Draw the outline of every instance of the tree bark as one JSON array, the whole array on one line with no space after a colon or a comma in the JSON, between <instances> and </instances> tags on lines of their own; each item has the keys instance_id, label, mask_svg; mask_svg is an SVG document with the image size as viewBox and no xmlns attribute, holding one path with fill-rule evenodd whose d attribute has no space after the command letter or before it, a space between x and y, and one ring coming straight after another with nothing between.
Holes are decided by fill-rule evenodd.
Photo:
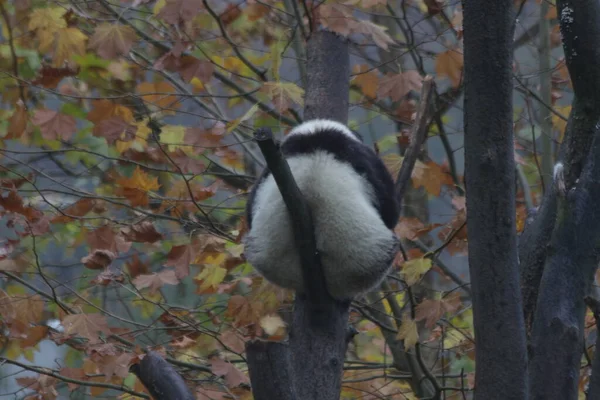
<instances>
[{"instance_id":1,"label":"tree bark","mask_svg":"<svg viewBox=\"0 0 600 400\"><path fill-rule=\"evenodd\" d=\"M464 0L465 117L465 151L468 248L473 301L475 337L477 341L476 362L476 397L483 399L525 399L527 395L526 384L527 363L525 333L519 281L515 212L515 169L512 124L513 113L512 100L512 53L514 26L514 9L512 0L486 1Z\"/></svg>"}]
</instances>

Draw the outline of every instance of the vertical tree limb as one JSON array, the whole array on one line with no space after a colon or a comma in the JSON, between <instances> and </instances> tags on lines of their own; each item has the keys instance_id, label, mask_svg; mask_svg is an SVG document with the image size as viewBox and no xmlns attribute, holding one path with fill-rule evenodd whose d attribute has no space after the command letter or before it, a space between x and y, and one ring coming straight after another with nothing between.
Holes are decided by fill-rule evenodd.
<instances>
[{"instance_id":1,"label":"vertical tree limb","mask_svg":"<svg viewBox=\"0 0 600 400\"><path fill-rule=\"evenodd\" d=\"M464 0L465 113L465 153L468 244L474 316L475 336L477 340L476 365L476 397L488 400L499 399L525 399L527 395L526 386L527 363L524 326L521 302L517 253L515 194L515 170L512 123L512 51L514 28L514 9L512 0L485 2L478 0Z\"/></svg>"}]
</instances>

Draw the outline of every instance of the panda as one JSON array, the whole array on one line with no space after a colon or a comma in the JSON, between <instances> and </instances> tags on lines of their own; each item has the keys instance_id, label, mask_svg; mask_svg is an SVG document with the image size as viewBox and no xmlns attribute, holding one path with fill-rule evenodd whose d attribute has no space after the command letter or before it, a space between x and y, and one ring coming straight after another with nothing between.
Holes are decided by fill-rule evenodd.
<instances>
[{"instance_id":1,"label":"panda","mask_svg":"<svg viewBox=\"0 0 600 400\"><path fill-rule=\"evenodd\" d=\"M311 211L315 233L316 244L320 257L329 294L338 301L347 301L378 286L390 268L398 250L399 242L393 230L399 218L399 205L395 196L394 182L390 174L373 149L364 144L360 136L341 123L332 120L314 119L303 123L293 129L281 143L281 151L288 163L295 180ZM290 215L272 175L266 168L249 193L246 210L248 232L244 240L246 258L263 277L278 286L303 292L304 288L300 257L296 248Z\"/></svg>"}]
</instances>

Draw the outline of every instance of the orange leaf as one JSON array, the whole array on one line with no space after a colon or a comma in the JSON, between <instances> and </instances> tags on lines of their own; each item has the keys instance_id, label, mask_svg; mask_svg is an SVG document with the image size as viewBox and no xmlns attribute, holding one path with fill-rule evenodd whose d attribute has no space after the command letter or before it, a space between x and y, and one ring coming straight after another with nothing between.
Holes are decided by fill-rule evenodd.
<instances>
[{"instance_id":1,"label":"orange leaf","mask_svg":"<svg viewBox=\"0 0 600 400\"><path fill-rule=\"evenodd\" d=\"M141 94L143 100L159 108L178 108L180 105L176 96L171 93L177 93L177 91L169 82L143 82L136 87L136 91Z\"/></svg>"},{"instance_id":2,"label":"orange leaf","mask_svg":"<svg viewBox=\"0 0 600 400\"><path fill-rule=\"evenodd\" d=\"M117 182L121 187L116 191L120 194L127 198L130 202L132 206L147 206L149 202L148 192L158 190L160 186L157 177L151 177L138 166L137 166L131 178L121 177L117 179Z\"/></svg>"},{"instance_id":3,"label":"orange leaf","mask_svg":"<svg viewBox=\"0 0 600 400\"><path fill-rule=\"evenodd\" d=\"M435 67L437 75L441 77L447 77L455 88L459 87L462 80L464 61L462 51L457 49L455 50L449 50L438 55L436 59Z\"/></svg>"}]
</instances>

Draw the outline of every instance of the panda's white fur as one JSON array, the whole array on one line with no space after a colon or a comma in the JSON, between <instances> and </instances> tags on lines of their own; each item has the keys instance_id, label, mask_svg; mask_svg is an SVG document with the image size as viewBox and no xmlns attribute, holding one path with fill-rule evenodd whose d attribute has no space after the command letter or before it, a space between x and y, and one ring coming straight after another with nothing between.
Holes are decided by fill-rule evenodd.
<instances>
[{"instance_id":1,"label":"panda's white fur","mask_svg":"<svg viewBox=\"0 0 600 400\"><path fill-rule=\"evenodd\" d=\"M349 299L378 285L389 269L398 244L395 234L386 226L374 205L377 201L373 186L348 163L342 162L328 151L316 151L309 154L292 155L286 158L297 183L312 212L317 248L319 252L329 292L336 299ZM269 174L266 178L258 183L252 205L251 228L245 240L245 254L250 263L268 280L282 287L303 291L303 279L299 257L294 240L289 213L273 177ZM335 131L350 139L361 141L348 128L337 122L325 120L313 120L296 127L285 139L298 135L316 135L324 131Z\"/></svg>"}]
</instances>

